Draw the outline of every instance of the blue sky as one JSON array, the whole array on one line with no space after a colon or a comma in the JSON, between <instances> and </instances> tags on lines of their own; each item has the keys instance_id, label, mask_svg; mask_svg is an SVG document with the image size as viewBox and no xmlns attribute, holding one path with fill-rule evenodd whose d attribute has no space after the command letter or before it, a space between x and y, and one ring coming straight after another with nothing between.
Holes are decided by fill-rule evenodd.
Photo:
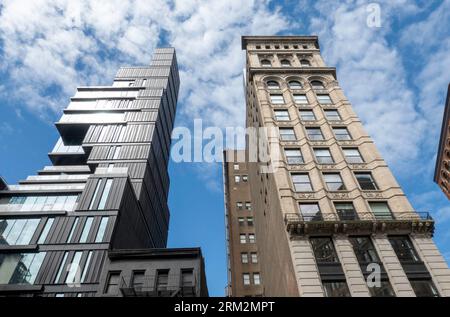
<instances>
[{"instance_id":1,"label":"blue sky","mask_svg":"<svg viewBox=\"0 0 450 317\"><path fill-rule=\"evenodd\" d=\"M0 0L0 173L11 185L49 163L46 153L51 150L59 135L53 125L79 85L110 84L119 65L148 64L154 47L162 44L175 46L181 73L181 87L176 126L192 126L193 119L201 117L206 125L223 127L244 125L245 108L242 87L242 70L244 66L244 55L240 47L240 35L282 34L318 34L323 55L328 65L337 67L338 81L417 211L431 211L437 222L435 240L448 262L450 258L450 205L432 179L447 86L450 81L450 1L301 1L164 1L156 0L114 1L38 0L34 1ZM171 219L169 247L201 246L205 257L210 295L223 295L226 282L224 215L221 164L186 163L174 164L170 164L171 187L169 200ZM368 3L379 4L381 27L367 27Z\"/></svg>"}]
</instances>

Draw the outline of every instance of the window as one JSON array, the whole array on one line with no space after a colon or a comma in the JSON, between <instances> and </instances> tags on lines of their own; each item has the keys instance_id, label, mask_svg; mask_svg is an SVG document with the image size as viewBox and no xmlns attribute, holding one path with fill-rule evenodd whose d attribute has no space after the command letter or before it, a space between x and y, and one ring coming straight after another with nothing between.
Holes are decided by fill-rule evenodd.
<instances>
[{"instance_id":1,"label":"window","mask_svg":"<svg viewBox=\"0 0 450 317\"><path fill-rule=\"evenodd\" d=\"M275 118L276 121L289 121L290 119L289 113L288 110L274 110Z\"/></svg>"},{"instance_id":2,"label":"window","mask_svg":"<svg viewBox=\"0 0 450 317\"><path fill-rule=\"evenodd\" d=\"M315 156L318 163L321 164L333 164L334 162L334 161L329 150L330 149L322 148L315 148L314 151Z\"/></svg>"},{"instance_id":3,"label":"window","mask_svg":"<svg viewBox=\"0 0 450 317\"><path fill-rule=\"evenodd\" d=\"M60 279L60 278L65 270L66 266L66 263L69 252L64 252L64 255L59 267L58 272L54 281L55 284L58 284Z\"/></svg>"},{"instance_id":4,"label":"window","mask_svg":"<svg viewBox=\"0 0 450 317\"><path fill-rule=\"evenodd\" d=\"M258 262L258 258L257 253L251 253L251 261L253 264L257 264Z\"/></svg>"},{"instance_id":5,"label":"window","mask_svg":"<svg viewBox=\"0 0 450 317\"><path fill-rule=\"evenodd\" d=\"M53 224L54 220L54 218L48 218L46 222L45 226L39 238L38 243L39 244L44 244L47 237Z\"/></svg>"},{"instance_id":6,"label":"window","mask_svg":"<svg viewBox=\"0 0 450 317\"><path fill-rule=\"evenodd\" d=\"M355 173L355 175L359 184L361 189L364 190L378 190L378 188L370 172L366 173L367 172L357 172L359 173Z\"/></svg>"},{"instance_id":7,"label":"window","mask_svg":"<svg viewBox=\"0 0 450 317\"><path fill-rule=\"evenodd\" d=\"M369 202L370 207L376 219L381 219L389 220L393 219L392 213L387 203L388 202Z\"/></svg>"},{"instance_id":8,"label":"window","mask_svg":"<svg viewBox=\"0 0 450 317\"><path fill-rule=\"evenodd\" d=\"M102 184L102 180L100 178L97 182L95 191L94 192L94 193L89 206L89 210L95 209L94 208L94 204L98 195Z\"/></svg>"},{"instance_id":9,"label":"window","mask_svg":"<svg viewBox=\"0 0 450 317\"><path fill-rule=\"evenodd\" d=\"M337 213L341 221L350 220L356 220L358 219L356 211L352 202L335 202L334 205Z\"/></svg>"},{"instance_id":10,"label":"window","mask_svg":"<svg viewBox=\"0 0 450 317\"><path fill-rule=\"evenodd\" d=\"M312 121L316 120L316 118L313 111L311 110L301 110L299 111L301 120L308 121Z\"/></svg>"},{"instance_id":11,"label":"window","mask_svg":"<svg viewBox=\"0 0 450 317\"><path fill-rule=\"evenodd\" d=\"M317 203L299 203L299 209L301 214L304 221L310 221L321 220L322 218L319 206Z\"/></svg>"},{"instance_id":12,"label":"window","mask_svg":"<svg viewBox=\"0 0 450 317\"><path fill-rule=\"evenodd\" d=\"M299 61L301 62L300 63L302 67L307 67L311 66L311 64L308 60L304 59L303 59Z\"/></svg>"},{"instance_id":13,"label":"window","mask_svg":"<svg viewBox=\"0 0 450 317\"><path fill-rule=\"evenodd\" d=\"M270 94L270 100L272 104L283 104L285 103L284 98L282 94Z\"/></svg>"},{"instance_id":14,"label":"window","mask_svg":"<svg viewBox=\"0 0 450 317\"><path fill-rule=\"evenodd\" d=\"M102 217L98 230L95 240L95 243L99 243L103 242L106 229L108 223L109 217Z\"/></svg>"},{"instance_id":15,"label":"window","mask_svg":"<svg viewBox=\"0 0 450 317\"><path fill-rule=\"evenodd\" d=\"M310 240L312 247L317 263L339 263L339 262L331 237L311 237Z\"/></svg>"},{"instance_id":16,"label":"window","mask_svg":"<svg viewBox=\"0 0 450 317\"><path fill-rule=\"evenodd\" d=\"M134 289L138 290L142 290L143 286L144 288L145 278L145 271L134 271L132 274L132 278L131 283Z\"/></svg>"},{"instance_id":17,"label":"window","mask_svg":"<svg viewBox=\"0 0 450 317\"><path fill-rule=\"evenodd\" d=\"M274 81L268 81L267 84L268 89L280 89L280 86L278 82Z\"/></svg>"},{"instance_id":18,"label":"window","mask_svg":"<svg viewBox=\"0 0 450 317\"><path fill-rule=\"evenodd\" d=\"M288 164L303 164L304 162L301 151L300 149L285 149L284 152L285 150L286 159Z\"/></svg>"},{"instance_id":19,"label":"window","mask_svg":"<svg viewBox=\"0 0 450 317\"><path fill-rule=\"evenodd\" d=\"M334 127L332 128L337 140L352 140L352 138L347 129L348 128L342 127Z\"/></svg>"},{"instance_id":20,"label":"window","mask_svg":"<svg viewBox=\"0 0 450 317\"><path fill-rule=\"evenodd\" d=\"M415 280L410 280L411 285L417 297L439 297L439 294L435 286L431 280L429 279L413 279Z\"/></svg>"},{"instance_id":21,"label":"window","mask_svg":"<svg viewBox=\"0 0 450 317\"><path fill-rule=\"evenodd\" d=\"M411 242L407 236L388 236L389 240L400 262L418 262L421 260L420 259Z\"/></svg>"},{"instance_id":22,"label":"window","mask_svg":"<svg viewBox=\"0 0 450 317\"><path fill-rule=\"evenodd\" d=\"M253 217L248 217L247 220L247 225L249 226L253 226L254 224L254 222Z\"/></svg>"},{"instance_id":23,"label":"window","mask_svg":"<svg viewBox=\"0 0 450 317\"><path fill-rule=\"evenodd\" d=\"M106 202L110 192L113 180L114 179L107 179L106 184L101 197L99 204L98 209L101 210L105 209Z\"/></svg>"},{"instance_id":24,"label":"window","mask_svg":"<svg viewBox=\"0 0 450 317\"><path fill-rule=\"evenodd\" d=\"M248 234L249 243L255 243L255 234Z\"/></svg>"},{"instance_id":25,"label":"window","mask_svg":"<svg viewBox=\"0 0 450 317\"><path fill-rule=\"evenodd\" d=\"M0 257L0 284L33 284L37 276L46 254L44 251L39 253L3 253Z\"/></svg>"},{"instance_id":26,"label":"window","mask_svg":"<svg viewBox=\"0 0 450 317\"><path fill-rule=\"evenodd\" d=\"M305 94L293 94L294 102L297 104L308 104L308 100Z\"/></svg>"},{"instance_id":27,"label":"window","mask_svg":"<svg viewBox=\"0 0 450 317\"><path fill-rule=\"evenodd\" d=\"M248 180L248 175L242 175L242 178L243 182L247 182Z\"/></svg>"},{"instance_id":28,"label":"window","mask_svg":"<svg viewBox=\"0 0 450 317\"><path fill-rule=\"evenodd\" d=\"M247 243L247 239L245 234L240 234L240 242L241 244L245 244Z\"/></svg>"},{"instance_id":29,"label":"window","mask_svg":"<svg viewBox=\"0 0 450 317\"><path fill-rule=\"evenodd\" d=\"M247 210L251 210L251 203L250 202L246 202L245 205L245 206Z\"/></svg>"},{"instance_id":30,"label":"window","mask_svg":"<svg viewBox=\"0 0 450 317\"><path fill-rule=\"evenodd\" d=\"M243 276L243 284L246 285L250 285L250 274L248 273L244 273Z\"/></svg>"},{"instance_id":31,"label":"window","mask_svg":"<svg viewBox=\"0 0 450 317\"><path fill-rule=\"evenodd\" d=\"M85 264L84 267L81 277L81 282L86 282L86 278L90 264L92 258L93 252L94 251L89 251L87 259Z\"/></svg>"},{"instance_id":32,"label":"window","mask_svg":"<svg viewBox=\"0 0 450 317\"><path fill-rule=\"evenodd\" d=\"M301 89L303 88L300 82L298 81L289 81L288 86L289 84L289 88L294 89Z\"/></svg>"},{"instance_id":33,"label":"window","mask_svg":"<svg viewBox=\"0 0 450 317\"><path fill-rule=\"evenodd\" d=\"M78 224L79 220L79 219L80 218L76 217L73 224L67 240L67 243L71 243L71 241L75 232L75 230Z\"/></svg>"},{"instance_id":34,"label":"window","mask_svg":"<svg viewBox=\"0 0 450 317\"><path fill-rule=\"evenodd\" d=\"M239 226L244 226L245 224L245 219L243 217L239 217L238 220Z\"/></svg>"},{"instance_id":35,"label":"window","mask_svg":"<svg viewBox=\"0 0 450 317\"><path fill-rule=\"evenodd\" d=\"M120 155L121 150L121 146L117 146L114 148L114 152L113 159L118 159Z\"/></svg>"},{"instance_id":36,"label":"window","mask_svg":"<svg viewBox=\"0 0 450 317\"><path fill-rule=\"evenodd\" d=\"M183 269L181 273L182 277L181 279L182 283L182 287L190 287L194 286L194 273L193 269Z\"/></svg>"},{"instance_id":37,"label":"window","mask_svg":"<svg viewBox=\"0 0 450 317\"><path fill-rule=\"evenodd\" d=\"M313 191L309 176L308 174L291 174L293 183L294 184L294 188L296 192L308 192Z\"/></svg>"},{"instance_id":38,"label":"window","mask_svg":"<svg viewBox=\"0 0 450 317\"><path fill-rule=\"evenodd\" d=\"M158 292L161 291L166 291L168 286L169 271L167 270L159 270L157 271L156 284L156 288Z\"/></svg>"},{"instance_id":39,"label":"window","mask_svg":"<svg viewBox=\"0 0 450 317\"><path fill-rule=\"evenodd\" d=\"M243 208L243 203L242 202L238 202L236 203L237 209L242 210Z\"/></svg>"},{"instance_id":40,"label":"window","mask_svg":"<svg viewBox=\"0 0 450 317\"><path fill-rule=\"evenodd\" d=\"M349 297L351 296L346 282L344 281L323 281L323 285L326 298L327 297Z\"/></svg>"},{"instance_id":41,"label":"window","mask_svg":"<svg viewBox=\"0 0 450 317\"><path fill-rule=\"evenodd\" d=\"M271 67L272 65L271 61L270 61L266 59L262 60L261 61L261 66L264 67Z\"/></svg>"},{"instance_id":42,"label":"window","mask_svg":"<svg viewBox=\"0 0 450 317\"><path fill-rule=\"evenodd\" d=\"M330 110L324 110L325 115L328 120L333 121L340 121L341 119L340 115L339 114L338 110L332 109L328 109Z\"/></svg>"},{"instance_id":43,"label":"window","mask_svg":"<svg viewBox=\"0 0 450 317\"><path fill-rule=\"evenodd\" d=\"M346 188L341 177L339 173L324 173L323 176L326 183L327 187L329 191L335 191L346 190Z\"/></svg>"},{"instance_id":44,"label":"window","mask_svg":"<svg viewBox=\"0 0 450 317\"><path fill-rule=\"evenodd\" d=\"M237 175L235 177L235 183L240 183L240 177L241 176Z\"/></svg>"},{"instance_id":45,"label":"window","mask_svg":"<svg viewBox=\"0 0 450 317\"><path fill-rule=\"evenodd\" d=\"M281 140L284 141L295 141L296 139L295 133L293 128L279 128L280 136Z\"/></svg>"},{"instance_id":46,"label":"window","mask_svg":"<svg viewBox=\"0 0 450 317\"><path fill-rule=\"evenodd\" d=\"M4 219L0 220L0 245L29 245L40 221L39 217L34 219Z\"/></svg>"},{"instance_id":47,"label":"window","mask_svg":"<svg viewBox=\"0 0 450 317\"><path fill-rule=\"evenodd\" d=\"M66 278L65 283L70 284L76 283L77 274L80 266L80 263L83 252L79 251L75 252L74 256L70 264L71 265L67 267L68 274Z\"/></svg>"},{"instance_id":48,"label":"window","mask_svg":"<svg viewBox=\"0 0 450 317\"><path fill-rule=\"evenodd\" d=\"M332 104L332 101L329 95L327 94L318 94L317 97L319 103L322 104Z\"/></svg>"},{"instance_id":49,"label":"window","mask_svg":"<svg viewBox=\"0 0 450 317\"><path fill-rule=\"evenodd\" d=\"M356 164L360 163L364 163L364 161L358 149L356 148L344 148L343 151L345 157L347 162L350 163Z\"/></svg>"},{"instance_id":50,"label":"window","mask_svg":"<svg viewBox=\"0 0 450 317\"><path fill-rule=\"evenodd\" d=\"M93 220L95 218L91 217L88 217L86 220L79 242L82 243L86 243L92 226Z\"/></svg>"},{"instance_id":51,"label":"window","mask_svg":"<svg viewBox=\"0 0 450 317\"><path fill-rule=\"evenodd\" d=\"M307 127L306 130L308 137L309 140L313 141L317 141L324 140L324 138L320 128L318 127Z\"/></svg>"},{"instance_id":52,"label":"window","mask_svg":"<svg viewBox=\"0 0 450 317\"><path fill-rule=\"evenodd\" d=\"M358 261L358 263L362 264L366 264L380 262L380 260L373 244L370 237L348 237L353 247L354 252Z\"/></svg>"},{"instance_id":53,"label":"window","mask_svg":"<svg viewBox=\"0 0 450 317\"><path fill-rule=\"evenodd\" d=\"M234 164L234 170L237 171L239 170L239 164Z\"/></svg>"},{"instance_id":54,"label":"window","mask_svg":"<svg viewBox=\"0 0 450 317\"><path fill-rule=\"evenodd\" d=\"M105 294L112 295L117 295L119 290L120 273L114 273L110 272L108 278L108 282L106 286L105 293Z\"/></svg>"},{"instance_id":55,"label":"window","mask_svg":"<svg viewBox=\"0 0 450 317\"><path fill-rule=\"evenodd\" d=\"M286 59L282 59L280 62L281 66L284 67L289 67L291 66L291 62L290 61Z\"/></svg>"},{"instance_id":56,"label":"window","mask_svg":"<svg viewBox=\"0 0 450 317\"><path fill-rule=\"evenodd\" d=\"M389 280L381 280L380 282L380 286L368 286L369 290L372 297L395 297L395 293L393 289Z\"/></svg>"},{"instance_id":57,"label":"window","mask_svg":"<svg viewBox=\"0 0 450 317\"><path fill-rule=\"evenodd\" d=\"M0 205L8 204L6 211L31 211L54 210L61 210L70 211L74 210L78 196L79 195L42 195L38 196L26 195L15 195L17 196L6 197L0 198Z\"/></svg>"},{"instance_id":58,"label":"window","mask_svg":"<svg viewBox=\"0 0 450 317\"><path fill-rule=\"evenodd\" d=\"M322 82L321 81L313 80L315 81L311 81L311 85L313 89L325 89L325 88Z\"/></svg>"},{"instance_id":59,"label":"window","mask_svg":"<svg viewBox=\"0 0 450 317\"><path fill-rule=\"evenodd\" d=\"M245 264L249 263L248 254L246 253L241 253L241 261L244 265Z\"/></svg>"},{"instance_id":60,"label":"window","mask_svg":"<svg viewBox=\"0 0 450 317\"><path fill-rule=\"evenodd\" d=\"M260 285L261 283L260 274L258 273L253 273L253 279L254 285Z\"/></svg>"}]
</instances>

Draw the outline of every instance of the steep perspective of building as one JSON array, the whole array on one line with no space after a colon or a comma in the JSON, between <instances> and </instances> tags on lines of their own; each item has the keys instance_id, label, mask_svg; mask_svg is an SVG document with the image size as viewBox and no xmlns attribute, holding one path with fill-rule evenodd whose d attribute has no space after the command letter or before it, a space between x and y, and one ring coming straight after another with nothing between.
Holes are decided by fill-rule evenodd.
<instances>
[{"instance_id":1,"label":"steep perspective of building","mask_svg":"<svg viewBox=\"0 0 450 317\"><path fill-rule=\"evenodd\" d=\"M447 91L447 96L444 110L443 119L440 137L438 152L436 162L435 172L434 176L434 180L439 186L447 197L450 200L450 83Z\"/></svg>"},{"instance_id":2,"label":"steep perspective of building","mask_svg":"<svg viewBox=\"0 0 450 317\"><path fill-rule=\"evenodd\" d=\"M227 296L236 297L251 297L262 296L263 290L261 283L260 270L258 262L258 252L255 240L254 220L251 202L247 165L245 161L241 163L235 162L230 164L229 162L238 161L229 158L241 156L245 158L245 151L224 151L224 194L227 230L227 247L228 277Z\"/></svg>"},{"instance_id":3,"label":"steep perspective of building","mask_svg":"<svg viewBox=\"0 0 450 317\"><path fill-rule=\"evenodd\" d=\"M322 59L317 36L243 36L242 47L246 52L246 127L271 128L279 132L276 137L267 139L269 149L280 149L279 167L269 174L264 169L266 162L247 159L246 171L252 212L252 238L258 258L258 281L263 287L263 296L450 296L450 270L433 241L434 221L428 212L417 212L411 205L369 136L338 83L335 68L327 67ZM239 191L235 172L229 172L234 163L230 159L226 164L227 214L237 213L231 197L238 197L239 193L230 194L230 188L234 187ZM241 274L240 279L244 282L249 279L248 271L242 269L243 265L235 265L241 255L229 248L231 275ZM235 241L237 237L246 233L236 221L228 221L229 241ZM247 156L253 151L247 141ZM374 284L372 272L379 273Z\"/></svg>"},{"instance_id":4,"label":"steep perspective of building","mask_svg":"<svg viewBox=\"0 0 450 317\"><path fill-rule=\"evenodd\" d=\"M52 163L17 185L7 185L5 181L0 180L0 295L75 297L100 296L208 296L202 255L200 249L166 249L169 224L169 211L167 203L169 184L168 168L171 134L175 118L179 86L179 74L174 48L155 49L152 65L141 67L123 67L118 72L112 86L99 86L79 87L60 120L56 124L60 137L49 156Z\"/></svg>"}]
</instances>

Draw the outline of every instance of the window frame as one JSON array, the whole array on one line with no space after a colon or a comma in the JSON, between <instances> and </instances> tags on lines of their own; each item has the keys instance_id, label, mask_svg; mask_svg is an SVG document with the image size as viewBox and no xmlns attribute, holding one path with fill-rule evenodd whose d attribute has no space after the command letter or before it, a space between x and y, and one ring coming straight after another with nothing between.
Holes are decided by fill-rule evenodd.
<instances>
[{"instance_id":1,"label":"window frame","mask_svg":"<svg viewBox=\"0 0 450 317\"><path fill-rule=\"evenodd\" d=\"M326 148L320 147L318 148L316 147L312 149L317 163L320 164L335 164L335 162L331 152L329 148ZM329 155L330 156L322 156L324 155L319 156L317 155L317 151L327 151ZM331 161L321 162L322 158L329 158L330 160Z\"/></svg>"},{"instance_id":2,"label":"window frame","mask_svg":"<svg viewBox=\"0 0 450 317\"><path fill-rule=\"evenodd\" d=\"M291 173L291 179L293 186L294 192L298 193L307 192L314 192L314 187L313 187L309 173ZM305 177L305 181L298 181L296 177ZM301 189L306 187L306 190Z\"/></svg>"}]
</instances>

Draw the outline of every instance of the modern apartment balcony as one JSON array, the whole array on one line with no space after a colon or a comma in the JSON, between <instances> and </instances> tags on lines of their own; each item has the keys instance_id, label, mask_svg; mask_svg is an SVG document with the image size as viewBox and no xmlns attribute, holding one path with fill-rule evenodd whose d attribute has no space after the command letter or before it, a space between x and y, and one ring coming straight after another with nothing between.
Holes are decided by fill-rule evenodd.
<instances>
[{"instance_id":1,"label":"modern apartment balcony","mask_svg":"<svg viewBox=\"0 0 450 317\"><path fill-rule=\"evenodd\" d=\"M329 213L318 213L314 215L303 216L297 213L290 213L285 215L285 223L287 231L293 236L300 235L310 235L333 234L341 233L346 234L362 235L379 233L398 234L423 233L433 235L434 229L434 221L429 212L418 212L412 211L410 212L401 212L381 214L375 214L371 212L364 212L339 214Z\"/></svg>"},{"instance_id":2,"label":"modern apartment balcony","mask_svg":"<svg viewBox=\"0 0 450 317\"><path fill-rule=\"evenodd\" d=\"M133 283L131 276L125 276L121 278L119 286L121 293L124 297L196 297L198 293L198 286L195 279L187 283L183 283L181 277L169 278L167 283L158 285L157 280L157 276L146 276L138 281L140 283Z\"/></svg>"}]
</instances>

